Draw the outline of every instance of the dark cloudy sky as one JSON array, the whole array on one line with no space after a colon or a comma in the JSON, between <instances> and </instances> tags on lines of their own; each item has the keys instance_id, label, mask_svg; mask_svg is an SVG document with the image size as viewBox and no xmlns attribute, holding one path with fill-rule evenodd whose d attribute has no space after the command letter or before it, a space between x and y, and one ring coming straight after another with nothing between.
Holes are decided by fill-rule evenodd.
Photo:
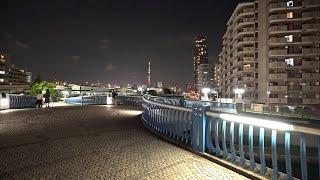
<instances>
[{"instance_id":1,"label":"dark cloudy sky","mask_svg":"<svg viewBox=\"0 0 320 180\"><path fill-rule=\"evenodd\" d=\"M244 1L226 0L210 0L206 1L198 0L115 0L28 0L1 0L0 11L0 52L4 52L10 56L10 62L19 67L29 69L37 75L38 74L47 79L65 80L78 83L99 80L103 82L124 84L131 83L146 83L146 56L150 57L152 68L152 81L162 81L166 84L178 83L181 87L192 80L192 58L193 36L200 33L208 35L209 45L209 62L217 61L217 56L220 48L221 38L225 30L225 25L237 3Z\"/></svg>"}]
</instances>

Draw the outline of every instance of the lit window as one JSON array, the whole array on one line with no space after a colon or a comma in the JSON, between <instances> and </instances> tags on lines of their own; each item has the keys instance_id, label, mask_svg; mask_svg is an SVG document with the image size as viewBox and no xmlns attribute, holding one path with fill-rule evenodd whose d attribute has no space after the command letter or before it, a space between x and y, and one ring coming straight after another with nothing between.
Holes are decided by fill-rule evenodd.
<instances>
[{"instance_id":1,"label":"lit window","mask_svg":"<svg viewBox=\"0 0 320 180\"><path fill-rule=\"evenodd\" d=\"M287 1L287 7L293 7L293 1Z\"/></svg>"},{"instance_id":2,"label":"lit window","mask_svg":"<svg viewBox=\"0 0 320 180\"><path fill-rule=\"evenodd\" d=\"M293 35L288 35L286 36L285 37L287 42L293 42Z\"/></svg>"},{"instance_id":3,"label":"lit window","mask_svg":"<svg viewBox=\"0 0 320 180\"><path fill-rule=\"evenodd\" d=\"M4 82L4 79L0 79L0 82Z\"/></svg>"},{"instance_id":4,"label":"lit window","mask_svg":"<svg viewBox=\"0 0 320 180\"><path fill-rule=\"evenodd\" d=\"M294 59L292 58L287 58L289 59L285 59L286 64L290 66L294 66Z\"/></svg>"},{"instance_id":5,"label":"lit window","mask_svg":"<svg viewBox=\"0 0 320 180\"><path fill-rule=\"evenodd\" d=\"M288 12L287 15L287 19L292 19L293 17L293 12Z\"/></svg>"},{"instance_id":6,"label":"lit window","mask_svg":"<svg viewBox=\"0 0 320 180\"><path fill-rule=\"evenodd\" d=\"M5 71L0 71L0 74L5 74Z\"/></svg>"}]
</instances>

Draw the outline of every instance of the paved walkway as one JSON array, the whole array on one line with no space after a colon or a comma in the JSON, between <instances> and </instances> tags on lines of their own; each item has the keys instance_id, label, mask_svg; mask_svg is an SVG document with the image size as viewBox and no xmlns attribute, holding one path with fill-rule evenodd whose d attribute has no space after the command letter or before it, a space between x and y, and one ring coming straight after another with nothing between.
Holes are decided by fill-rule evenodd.
<instances>
[{"instance_id":1,"label":"paved walkway","mask_svg":"<svg viewBox=\"0 0 320 180\"><path fill-rule=\"evenodd\" d=\"M192 153L163 141L144 128L139 118L140 111L136 109L126 109L122 107L102 106L71 106L67 107L58 107L46 109L37 109L13 111L0 111L0 179L125 179L245 179L244 177Z\"/></svg>"}]
</instances>

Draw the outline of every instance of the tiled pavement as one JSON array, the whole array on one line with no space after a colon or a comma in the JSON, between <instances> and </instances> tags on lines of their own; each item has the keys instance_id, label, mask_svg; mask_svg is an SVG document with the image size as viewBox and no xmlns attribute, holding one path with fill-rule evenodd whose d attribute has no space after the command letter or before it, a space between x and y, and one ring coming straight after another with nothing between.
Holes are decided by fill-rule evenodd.
<instances>
[{"instance_id":1,"label":"tiled pavement","mask_svg":"<svg viewBox=\"0 0 320 180\"><path fill-rule=\"evenodd\" d=\"M23 110L5 113L0 112L0 179L116 179L244 179L246 178L221 166L209 161L190 152L170 144L160 139L144 128L138 116L139 111L132 109L126 109L122 107L102 106L73 106L69 107L60 107L45 109Z\"/></svg>"}]
</instances>

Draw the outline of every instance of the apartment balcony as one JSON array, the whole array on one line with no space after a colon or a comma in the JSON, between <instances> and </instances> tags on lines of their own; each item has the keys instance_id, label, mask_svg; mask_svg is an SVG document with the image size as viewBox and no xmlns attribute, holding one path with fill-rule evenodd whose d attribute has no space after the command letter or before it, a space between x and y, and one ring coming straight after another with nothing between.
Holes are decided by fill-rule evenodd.
<instances>
[{"instance_id":1,"label":"apartment balcony","mask_svg":"<svg viewBox=\"0 0 320 180\"><path fill-rule=\"evenodd\" d=\"M302 38L302 42L320 42L320 36L303 36ZM319 28L320 30L320 25Z\"/></svg>"},{"instance_id":2,"label":"apartment balcony","mask_svg":"<svg viewBox=\"0 0 320 180\"><path fill-rule=\"evenodd\" d=\"M269 86L268 89L269 91L274 92L287 92L288 88L287 86Z\"/></svg>"},{"instance_id":3,"label":"apartment balcony","mask_svg":"<svg viewBox=\"0 0 320 180\"><path fill-rule=\"evenodd\" d=\"M243 81L250 81L251 82L255 80L255 78L253 77L243 77Z\"/></svg>"},{"instance_id":4,"label":"apartment balcony","mask_svg":"<svg viewBox=\"0 0 320 180\"><path fill-rule=\"evenodd\" d=\"M254 57L242 57L242 60L245 62L250 62L255 61Z\"/></svg>"},{"instance_id":5,"label":"apartment balcony","mask_svg":"<svg viewBox=\"0 0 320 180\"><path fill-rule=\"evenodd\" d=\"M245 27L247 28L243 28L243 32L254 32L254 28L252 27Z\"/></svg>"},{"instance_id":6,"label":"apartment balcony","mask_svg":"<svg viewBox=\"0 0 320 180\"><path fill-rule=\"evenodd\" d=\"M308 98L310 99L303 99L303 104L320 104L320 99L314 99L316 98L312 99Z\"/></svg>"},{"instance_id":7,"label":"apartment balcony","mask_svg":"<svg viewBox=\"0 0 320 180\"><path fill-rule=\"evenodd\" d=\"M282 81L287 80L287 74L285 73L281 74L269 74L269 79L272 80L284 80Z\"/></svg>"},{"instance_id":8,"label":"apartment balcony","mask_svg":"<svg viewBox=\"0 0 320 180\"><path fill-rule=\"evenodd\" d=\"M253 67L243 67L243 70L241 71L246 72L255 72L255 68Z\"/></svg>"},{"instance_id":9,"label":"apartment balcony","mask_svg":"<svg viewBox=\"0 0 320 180\"><path fill-rule=\"evenodd\" d=\"M316 92L320 92L320 86L302 86L302 91L309 91Z\"/></svg>"},{"instance_id":10,"label":"apartment balcony","mask_svg":"<svg viewBox=\"0 0 320 180\"><path fill-rule=\"evenodd\" d=\"M275 15L270 15L269 17L269 21L277 20L282 19L287 19L287 18L286 14L273 14Z\"/></svg>"},{"instance_id":11,"label":"apartment balcony","mask_svg":"<svg viewBox=\"0 0 320 180\"><path fill-rule=\"evenodd\" d=\"M302 5L305 6L309 7L312 6L320 6L319 1L320 0L304 0L303 2L302 0Z\"/></svg>"},{"instance_id":12,"label":"apartment balcony","mask_svg":"<svg viewBox=\"0 0 320 180\"><path fill-rule=\"evenodd\" d=\"M302 54L305 55L320 55L320 48L309 48L305 49L302 49Z\"/></svg>"},{"instance_id":13,"label":"apartment balcony","mask_svg":"<svg viewBox=\"0 0 320 180\"><path fill-rule=\"evenodd\" d=\"M287 66L287 65L284 61L282 62L269 62L269 68L286 68Z\"/></svg>"},{"instance_id":14,"label":"apartment balcony","mask_svg":"<svg viewBox=\"0 0 320 180\"><path fill-rule=\"evenodd\" d=\"M249 13L254 12L254 9L252 8L246 8L244 9L243 9L242 13ZM241 14L241 13L240 12L240 14Z\"/></svg>"},{"instance_id":15,"label":"apartment balcony","mask_svg":"<svg viewBox=\"0 0 320 180\"><path fill-rule=\"evenodd\" d=\"M302 24L302 29L305 30L316 30L320 29L320 24L319 23L317 24Z\"/></svg>"},{"instance_id":16,"label":"apartment balcony","mask_svg":"<svg viewBox=\"0 0 320 180\"><path fill-rule=\"evenodd\" d=\"M254 51L254 47L243 47L243 51L246 52L250 52Z\"/></svg>"},{"instance_id":17,"label":"apartment balcony","mask_svg":"<svg viewBox=\"0 0 320 180\"><path fill-rule=\"evenodd\" d=\"M302 18L320 18L320 11L313 11L311 12L302 12Z\"/></svg>"},{"instance_id":18,"label":"apartment balcony","mask_svg":"<svg viewBox=\"0 0 320 180\"><path fill-rule=\"evenodd\" d=\"M285 49L282 49L278 50L270 50L269 52L269 56L282 56L287 55L287 50Z\"/></svg>"},{"instance_id":19,"label":"apartment balcony","mask_svg":"<svg viewBox=\"0 0 320 180\"><path fill-rule=\"evenodd\" d=\"M320 73L302 73L302 79L305 80L312 80L310 79L319 80L320 78Z\"/></svg>"},{"instance_id":20,"label":"apartment balcony","mask_svg":"<svg viewBox=\"0 0 320 180\"><path fill-rule=\"evenodd\" d=\"M254 22L254 18L243 18L243 22Z\"/></svg>"},{"instance_id":21,"label":"apartment balcony","mask_svg":"<svg viewBox=\"0 0 320 180\"><path fill-rule=\"evenodd\" d=\"M302 61L302 67L320 67L320 61Z\"/></svg>"},{"instance_id":22,"label":"apartment balcony","mask_svg":"<svg viewBox=\"0 0 320 180\"><path fill-rule=\"evenodd\" d=\"M269 98L269 100L268 100L270 104L287 104L287 98Z\"/></svg>"},{"instance_id":23,"label":"apartment balcony","mask_svg":"<svg viewBox=\"0 0 320 180\"><path fill-rule=\"evenodd\" d=\"M255 41L255 38L253 37L243 37L242 41L253 42Z\"/></svg>"},{"instance_id":24,"label":"apartment balcony","mask_svg":"<svg viewBox=\"0 0 320 180\"><path fill-rule=\"evenodd\" d=\"M286 2L281 2L277 3L271 3L269 7L271 9L269 10L282 8L287 8L287 6Z\"/></svg>"},{"instance_id":25,"label":"apartment balcony","mask_svg":"<svg viewBox=\"0 0 320 180\"><path fill-rule=\"evenodd\" d=\"M286 38L273 38L269 39L269 41L270 45L272 43L287 43L287 42Z\"/></svg>"},{"instance_id":26,"label":"apartment balcony","mask_svg":"<svg viewBox=\"0 0 320 180\"><path fill-rule=\"evenodd\" d=\"M286 32L288 28L286 27L288 26L272 26L269 28L269 32L271 33L280 32Z\"/></svg>"}]
</instances>

